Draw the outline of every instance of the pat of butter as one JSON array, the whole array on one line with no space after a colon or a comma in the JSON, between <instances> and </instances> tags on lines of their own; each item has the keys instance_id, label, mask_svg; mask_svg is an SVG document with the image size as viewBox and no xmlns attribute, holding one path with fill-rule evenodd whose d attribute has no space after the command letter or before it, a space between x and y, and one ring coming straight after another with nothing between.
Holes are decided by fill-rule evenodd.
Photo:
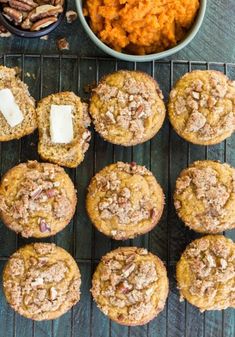
<instances>
[{"instance_id":1,"label":"pat of butter","mask_svg":"<svg viewBox=\"0 0 235 337\"><path fill-rule=\"evenodd\" d=\"M51 105L50 116L50 129L51 141L54 143L68 144L69 143L73 140L73 129L72 112L73 106L69 105Z\"/></svg>"},{"instance_id":2,"label":"pat of butter","mask_svg":"<svg viewBox=\"0 0 235 337\"><path fill-rule=\"evenodd\" d=\"M3 115L7 122L12 128L19 124L23 121L24 117L19 107L16 102L11 90L7 88L5 89L1 89L0 92L0 111Z\"/></svg>"}]
</instances>

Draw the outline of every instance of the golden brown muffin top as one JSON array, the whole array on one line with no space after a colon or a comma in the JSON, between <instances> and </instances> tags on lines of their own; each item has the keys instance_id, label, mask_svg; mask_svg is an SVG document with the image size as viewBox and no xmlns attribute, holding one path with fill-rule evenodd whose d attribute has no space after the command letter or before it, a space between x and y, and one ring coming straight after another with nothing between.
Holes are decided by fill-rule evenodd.
<instances>
[{"instance_id":1,"label":"golden brown muffin top","mask_svg":"<svg viewBox=\"0 0 235 337\"><path fill-rule=\"evenodd\" d=\"M70 309L72 305L79 301L80 295L80 283L81 285L80 273L76 263L70 255L63 249L52 244L46 243L34 243L21 248L11 256L5 267L3 275L3 284L4 290L7 300L14 310L26 317L36 320L55 319Z\"/></svg>"},{"instance_id":2,"label":"golden brown muffin top","mask_svg":"<svg viewBox=\"0 0 235 337\"><path fill-rule=\"evenodd\" d=\"M99 230L105 234L119 240L124 239L131 238L139 234L142 234L152 229L160 219L164 205L164 195L160 186L151 172L143 166L137 165L135 162L129 163L118 162L105 168L95 175L90 184L88 189L87 202L87 207L88 213L92 221Z\"/></svg>"},{"instance_id":3,"label":"golden brown muffin top","mask_svg":"<svg viewBox=\"0 0 235 337\"><path fill-rule=\"evenodd\" d=\"M177 133L188 141L197 144L206 145L215 144L220 142L231 135L235 129L235 87L234 82L230 81L223 73L216 71L209 70L205 71L197 70L186 74L177 82L170 94L169 109L169 114L170 120Z\"/></svg>"},{"instance_id":4,"label":"golden brown muffin top","mask_svg":"<svg viewBox=\"0 0 235 337\"><path fill-rule=\"evenodd\" d=\"M213 161L206 160L195 162L188 168L182 171L176 182L176 188L174 196L174 203L178 214L185 224L196 231L204 233L219 233L225 230L235 228L235 169L228 165Z\"/></svg>"},{"instance_id":5,"label":"golden brown muffin top","mask_svg":"<svg viewBox=\"0 0 235 337\"><path fill-rule=\"evenodd\" d=\"M113 143L128 146L137 144L145 141L153 137L162 125L165 115L165 109L162 92L154 79L147 74L135 71L118 71L103 78L97 87L93 90L93 94L91 99L90 112L94 122L96 130L105 139Z\"/></svg>"},{"instance_id":6,"label":"golden brown muffin top","mask_svg":"<svg viewBox=\"0 0 235 337\"><path fill-rule=\"evenodd\" d=\"M235 245L233 241L221 235L208 235L192 242L185 250L177 266L177 276L178 284L182 298L186 298L192 304L200 308L201 311L208 310L217 310L235 306L234 288L235 286Z\"/></svg>"},{"instance_id":7,"label":"golden brown muffin top","mask_svg":"<svg viewBox=\"0 0 235 337\"><path fill-rule=\"evenodd\" d=\"M1 182L0 189L0 210L2 219L9 227L17 232L20 232L22 236L27 237L33 236L38 237L49 236L54 234L65 226L69 221L73 214L76 203L76 193L72 182L69 177L61 167L47 163L40 163L36 161L29 161L29 162L18 165L9 170L4 176Z\"/></svg>"},{"instance_id":8,"label":"golden brown muffin top","mask_svg":"<svg viewBox=\"0 0 235 337\"><path fill-rule=\"evenodd\" d=\"M160 259L147 251L146 249L133 247L123 247L115 250L103 257L94 274L93 278L91 291L94 298L101 310L112 319L121 324L128 325L139 325L144 324L152 319L163 309L168 292L168 281L165 268Z\"/></svg>"}]
</instances>

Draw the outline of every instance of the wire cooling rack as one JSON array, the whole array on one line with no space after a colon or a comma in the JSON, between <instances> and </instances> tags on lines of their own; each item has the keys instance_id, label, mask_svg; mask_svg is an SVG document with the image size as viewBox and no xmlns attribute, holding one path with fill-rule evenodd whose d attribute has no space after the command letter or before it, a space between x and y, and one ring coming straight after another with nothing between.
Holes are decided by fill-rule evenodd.
<instances>
[{"instance_id":1,"label":"wire cooling rack","mask_svg":"<svg viewBox=\"0 0 235 337\"><path fill-rule=\"evenodd\" d=\"M93 133L91 144L84 161L77 169L67 169L78 190L78 204L75 216L66 229L54 237L45 241L52 241L63 247L73 255L79 265L82 275L82 294L80 303L62 317L54 321L40 322L33 322L24 318L13 312L7 304L0 289L0 337L140 337L235 337L235 312L231 309L200 314L197 309L186 302L180 303L175 280L175 265L186 245L199 235L185 228L175 214L172 199L175 181L180 171L194 161L205 158L227 162L235 166L235 135L219 145L206 147L189 144L177 136L166 121L160 132L150 141L135 147L125 148L104 142L98 135ZM133 245L145 247L160 257L166 264L170 281L170 294L164 311L154 320L147 325L140 327L124 327L112 322L102 314L93 302L89 292L92 274L99 259L107 252L121 245ZM149 234L124 242L116 242L107 238L95 230L88 219L85 210L85 197L87 185L94 174L106 165L118 160L135 161L151 169L164 189L166 196L166 203L163 216L158 226ZM196 62L183 60L134 63L105 58L78 57L73 55L64 55L8 54L0 56L0 63L10 67L17 66L22 69L21 77L29 86L30 92L37 100L54 92L69 90L79 94L84 100L89 100L89 88L93 85L104 75L119 69L141 70L150 74L158 81L167 101L170 89L177 79L187 72L196 69L215 69L223 72L235 80L235 64ZM2 174L17 163L32 159L39 159L37 153L37 133L16 141L0 143L0 168ZM8 257L20 246L32 240L26 240L16 236L0 222L0 264L1 272ZM234 230L224 234L235 239Z\"/></svg>"}]
</instances>

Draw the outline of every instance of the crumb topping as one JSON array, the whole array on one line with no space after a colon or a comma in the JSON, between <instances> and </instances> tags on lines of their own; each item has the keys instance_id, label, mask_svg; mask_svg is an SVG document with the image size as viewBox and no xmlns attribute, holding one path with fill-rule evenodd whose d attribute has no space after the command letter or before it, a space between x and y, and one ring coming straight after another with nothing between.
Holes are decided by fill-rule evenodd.
<instances>
[{"instance_id":1,"label":"crumb topping","mask_svg":"<svg viewBox=\"0 0 235 337\"><path fill-rule=\"evenodd\" d=\"M234 191L234 169L229 166L230 165L212 162L211 165L209 161L201 162L197 162L183 172L177 180L174 200L176 209L185 222L191 225L193 221L197 228L201 226L207 231L212 231L218 228L218 232L223 230L221 226L225 226L226 229L235 224L235 216L232 215L233 210L232 203L234 203L235 198ZM197 205L190 213L191 220L185 215L189 213L189 200L195 204L196 201ZM203 163L208 163L208 165L204 165ZM223 180L226 176L226 182Z\"/></svg>"},{"instance_id":2,"label":"crumb topping","mask_svg":"<svg viewBox=\"0 0 235 337\"><path fill-rule=\"evenodd\" d=\"M28 226L30 219L34 218L41 232L51 232L51 225L47 222L47 218L46 214L48 214L56 220L65 220L72 211L72 205L62 182L58 180L57 175L63 173L64 173L63 169L54 165L43 163L39 163L35 161L29 161L25 166L21 176L17 178L16 188L8 196L8 178L3 178L2 187L2 193L0 196L0 210L5 213L9 214L17 224L17 229L23 236L27 237L32 236L33 229Z\"/></svg>"},{"instance_id":3,"label":"crumb topping","mask_svg":"<svg viewBox=\"0 0 235 337\"><path fill-rule=\"evenodd\" d=\"M110 133L110 126L116 126L114 127L123 131L121 132L131 132L133 137L138 140L142 139L145 135L146 131L147 122L156 112L154 107L163 96L161 91L157 85L151 85L143 79L142 81L138 80L128 72L125 72L125 76L122 85L116 86L109 84L108 81L101 81L96 89L92 91L97 94L102 105L102 111L95 117L95 125L98 131L105 137ZM160 117L164 113L164 109L160 104L157 109L157 113Z\"/></svg>"},{"instance_id":4,"label":"crumb topping","mask_svg":"<svg viewBox=\"0 0 235 337\"><path fill-rule=\"evenodd\" d=\"M191 243L183 255L185 259L186 259L190 269L190 282L189 291L192 295L201 296L199 297L209 296L211 300L216 297L217 293L219 290L219 283L226 283L235 280L235 253L231 246L229 246L222 236L211 241L206 238L199 239Z\"/></svg>"},{"instance_id":5,"label":"crumb topping","mask_svg":"<svg viewBox=\"0 0 235 337\"><path fill-rule=\"evenodd\" d=\"M75 303L79 300L80 292L80 274L72 271L71 262L66 253L66 258L60 257L60 250L53 244L48 244L40 243L26 246L14 254L7 263L4 273L4 280L3 284L4 290L10 303L15 310L27 317L38 319L48 319L48 315L52 314L63 307L67 303L68 307Z\"/></svg>"},{"instance_id":6,"label":"crumb topping","mask_svg":"<svg viewBox=\"0 0 235 337\"><path fill-rule=\"evenodd\" d=\"M181 84L176 85L176 88L172 90L170 95L174 118L182 118L183 124L181 124L182 132L186 134L191 133L195 134L194 137L207 141L215 137L221 136L223 133L232 132L235 128L235 92L233 82L229 81L224 75L214 71L210 71L198 72L198 79L196 79L196 71L184 76L180 81ZM188 84L183 86L183 80ZM200 76L204 73L205 77Z\"/></svg>"},{"instance_id":7,"label":"crumb topping","mask_svg":"<svg viewBox=\"0 0 235 337\"><path fill-rule=\"evenodd\" d=\"M102 259L100 266L100 273L93 279L91 292L98 305L106 315L113 307L116 312L119 320L124 319L130 321L140 321L151 313L154 308L154 302L152 301L152 297L155 291L157 291L157 282L159 278L156 267L156 263L146 249L140 248L136 248L135 250L131 251L120 250L114 254L110 253L104 257ZM118 310L125 308L125 317L121 317L124 315Z\"/></svg>"},{"instance_id":8,"label":"crumb topping","mask_svg":"<svg viewBox=\"0 0 235 337\"><path fill-rule=\"evenodd\" d=\"M97 198L96 206L99 216L103 221L107 221L111 223L115 220L119 227L122 225L130 225L135 226L145 220L150 221L150 223L155 222L159 215L159 205L157 205L155 197L153 197L149 184L154 182L153 181L149 182L146 178L152 176L151 172L144 167L140 166L133 162L130 164L118 162L112 170L106 170L104 174L103 170L95 176L92 183L89 188L89 198ZM125 235L125 231L113 228L110 234L117 239L122 239Z\"/></svg>"}]
</instances>

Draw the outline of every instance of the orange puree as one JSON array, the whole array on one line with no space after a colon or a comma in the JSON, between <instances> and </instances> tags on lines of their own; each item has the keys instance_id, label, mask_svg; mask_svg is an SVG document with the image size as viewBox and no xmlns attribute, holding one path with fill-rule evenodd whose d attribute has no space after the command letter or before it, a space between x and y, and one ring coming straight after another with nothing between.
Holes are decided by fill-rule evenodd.
<instances>
[{"instance_id":1,"label":"orange puree","mask_svg":"<svg viewBox=\"0 0 235 337\"><path fill-rule=\"evenodd\" d=\"M84 14L89 17L89 23L92 29L101 40L112 48L118 51L124 51L136 54L147 54L165 50L177 44L177 42L183 39L187 31L191 26L194 20L200 5L200 0L85 0Z\"/></svg>"}]
</instances>

